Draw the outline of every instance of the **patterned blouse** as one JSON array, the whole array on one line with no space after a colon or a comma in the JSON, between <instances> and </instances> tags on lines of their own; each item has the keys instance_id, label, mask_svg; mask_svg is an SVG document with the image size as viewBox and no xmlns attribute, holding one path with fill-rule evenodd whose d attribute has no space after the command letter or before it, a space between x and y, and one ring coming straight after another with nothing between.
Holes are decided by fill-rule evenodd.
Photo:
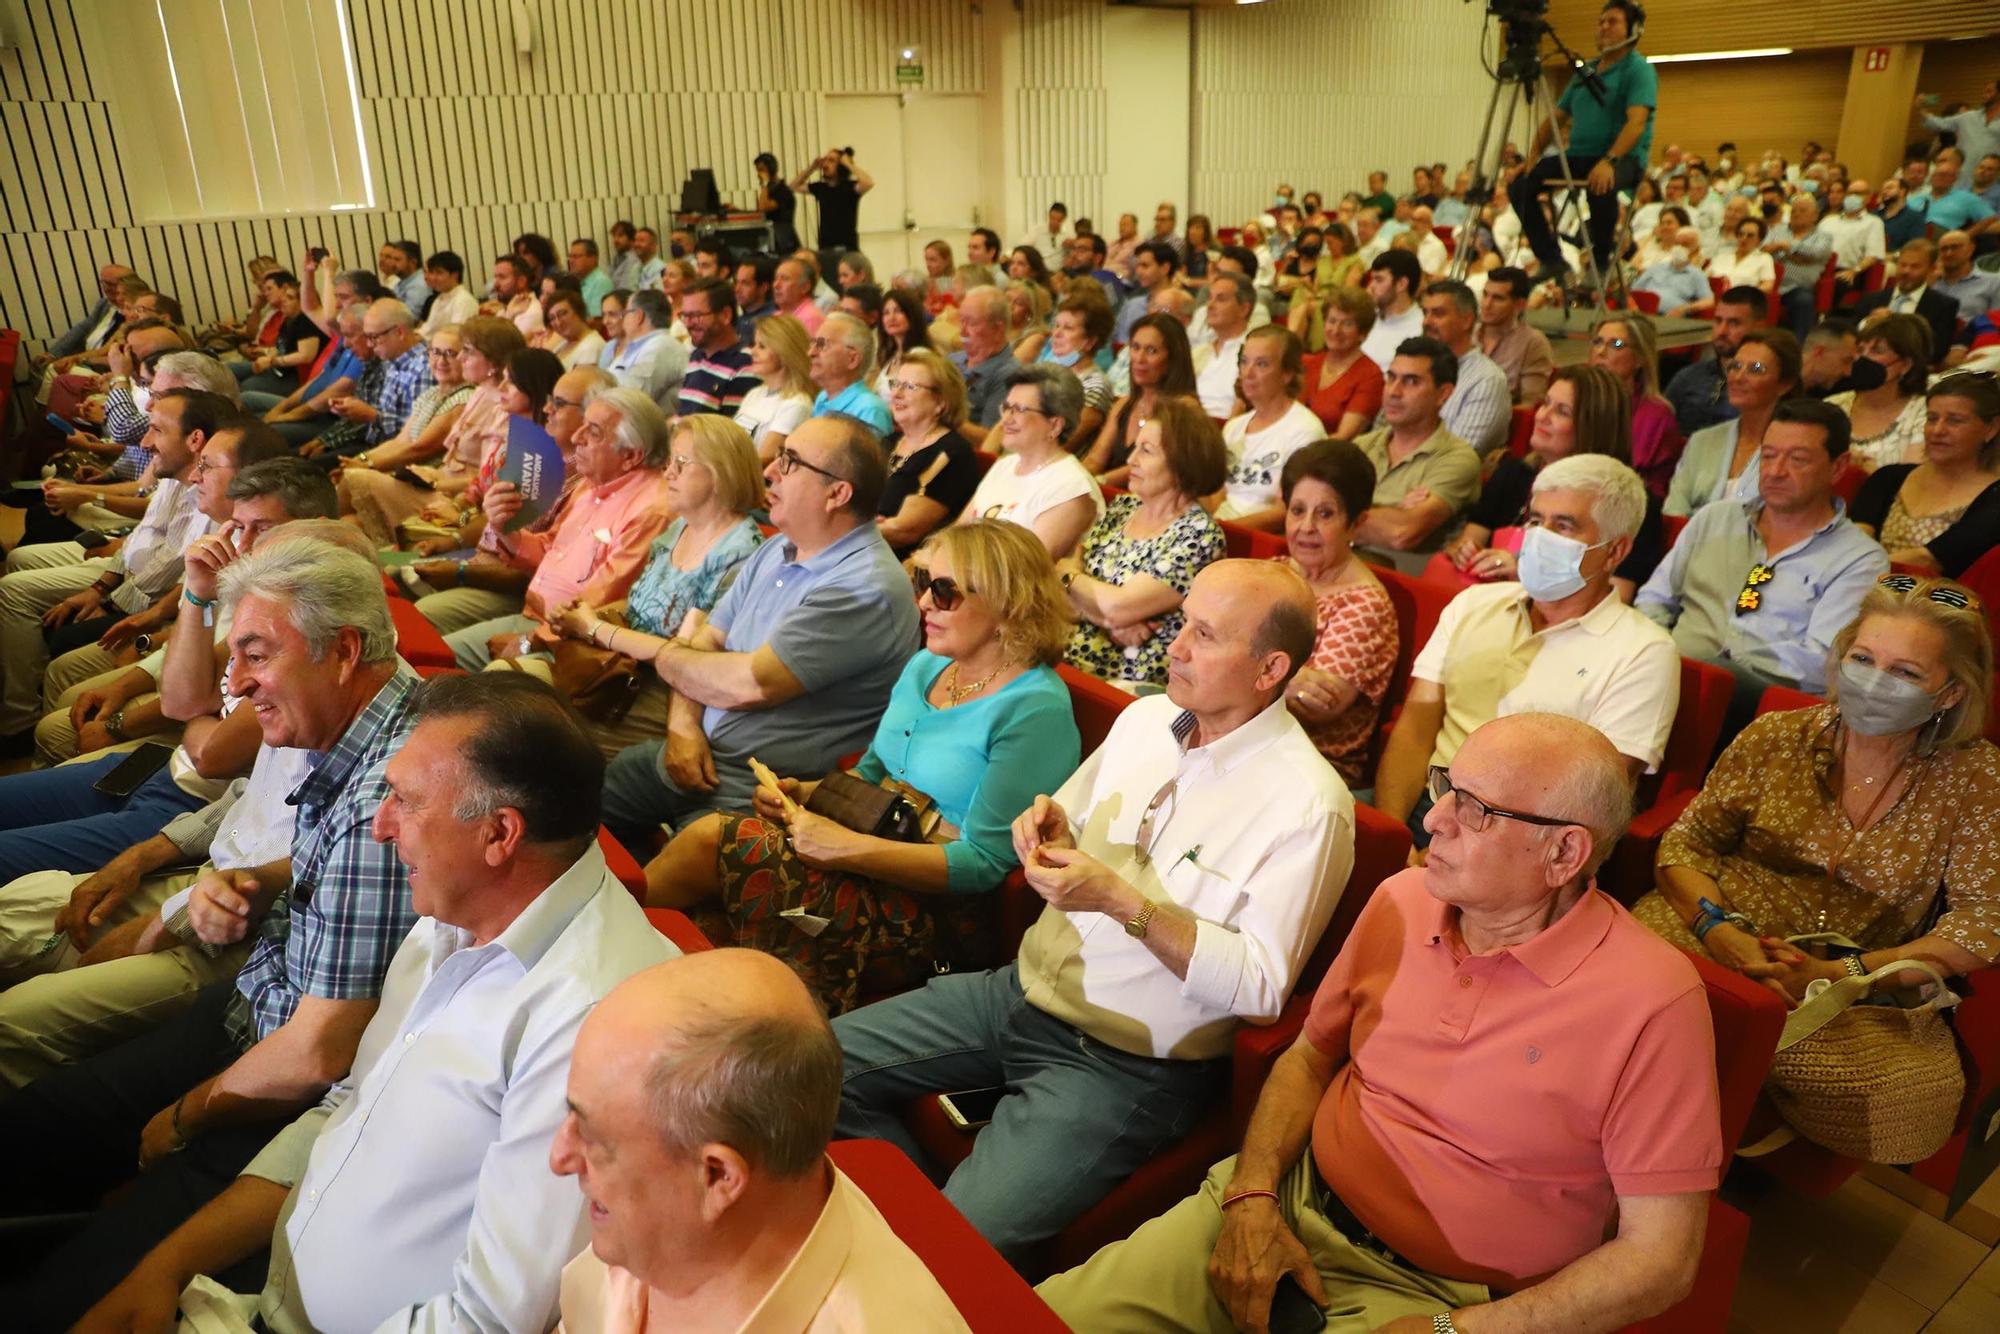
<instances>
[{"instance_id":1,"label":"patterned blouse","mask_svg":"<svg viewBox=\"0 0 2000 1334\"><path fill-rule=\"evenodd\" d=\"M743 562L764 539L755 521L746 516L712 544L702 561L693 570L682 570L673 563L672 552L686 528L686 519L676 518L653 544L647 561L627 596L626 622L631 628L660 637L672 637L689 610L711 611Z\"/></svg>"},{"instance_id":2,"label":"patterned blouse","mask_svg":"<svg viewBox=\"0 0 2000 1334\"><path fill-rule=\"evenodd\" d=\"M1912 778L1903 794L1857 839L1846 815L1828 793L1837 706L1829 704L1759 717L1724 751L1692 805L1661 840L1658 866L1686 865L1715 879L1725 907L1749 916L1761 933L1782 936L1834 930L1873 951L1933 933L1990 962L2000 957L2000 845L1992 834L2000 824L2000 749L1983 740L1912 761ZM1685 946L1686 927L1655 892L1634 909L1647 926ZM1943 914L1927 929L1926 920L1941 889ZM1831 884L1824 868L1838 860Z\"/></svg>"},{"instance_id":3,"label":"patterned blouse","mask_svg":"<svg viewBox=\"0 0 2000 1334\"><path fill-rule=\"evenodd\" d=\"M1322 726L1306 725L1307 735L1351 787L1364 786L1367 778L1364 766L1380 717L1381 706L1392 683L1399 648L1397 619L1393 603L1379 583L1372 581L1340 586L1317 599L1317 629L1315 649L1306 665L1336 677L1355 687L1361 695L1345 712ZM1291 566L1289 556L1272 558Z\"/></svg>"},{"instance_id":4,"label":"patterned blouse","mask_svg":"<svg viewBox=\"0 0 2000 1334\"><path fill-rule=\"evenodd\" d=\"M1226 548L1220 527L1199 505L1190 505L1156 536L1134 539L1125 528L1141 504L1139 497L1127 494L1116 497L1083 540L1078 553L1087 575L1118 586L1134 575L1150 575L1185 595L1196 575L1208 564L1223 557ZM1104 628L1082 621L1073 630L1065 657L1072 666L1107 680L1127 680L1166 684L1166 648L1178 634L1185 617L1179 607L1154 619L1158 629L1144 644L1127 648L1115 642Z\"/></svg>"},{"instance_id":5,"label":"patterned blouse","mask_svg":"<svg viewBox=\"0 0 2000 1334\"><path fill-rule=\"evenodd\" d=\"M1875 435L1863 438L1857 434L1850 444L1850 454L1871 470L1884 465L1921 461L1929 402L1921 393L1912 396L1889 426ZM1856 395L1853 390L1827 396L1826 402L1851 416Z\"/></svg>"},{"instance_id":6,"label":"patterned blouse","mask_svg":"<svg viewBox=\"0 0 2000 1334\"><path fill-rule=\"evenodd\" d=\"M412 440L421 436L435 418L465 403L473 393L475 387L469 383L462 382L453 386L432 385L421 392L411 407L403 432Z\"/></svg>"}]
</instances>

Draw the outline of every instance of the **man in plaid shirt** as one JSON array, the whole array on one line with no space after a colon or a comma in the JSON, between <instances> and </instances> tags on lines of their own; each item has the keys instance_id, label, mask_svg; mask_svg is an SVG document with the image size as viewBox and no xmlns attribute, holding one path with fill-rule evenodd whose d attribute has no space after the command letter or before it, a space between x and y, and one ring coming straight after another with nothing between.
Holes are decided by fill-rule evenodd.
<instances>
[{"instance_id":1,"label":"man in plaid shirt","mask_svg":"<svg viewBox=\"0 0 2000 1334\"><path fill-rule=\"evenodd\" d=\"M268 905L257 942L238 978L197 992L189 1009L157 1030L61 1069L0 1102L0 1136L33 1150L0 1185L0 1216L16 1217L89 1207L140 1168L137 1182L16 1290L0 1289L0 1306L25 1328L65 1328L192 1212L224 1189L274 1134L349 1070L361 1033L375 1011L388 962L416 919L410 885L392 844L374 841L371 824L388 791L383 768L413 728L415 674L396 657L395 635L377 570L364 556L325 541L273 540L232 561L225 544L204 544L192 558L226 564L219 590L232 609L230 689L256 711L266 745L318 751L317 763L289 799L297 810L290 858L267 866L207 874L196 884L189 913L206 940L239 940Z\"/></svg>"},{"instance_id":2,"label":"man in plaid shirt","mask_svg":"<svg viewBox=\"0 0 2000 1334\"><path fill-rule=\"evenodd\" d=\"M330 467L344 457L393 438L402 429L418 396L433 384L426 347L417 337L414 316L398 299L389 296L372 302L366 313L356 347L368 360L354 395L334 400L329 409L342 420L324 430L317 441L302 448L301 453Z\"/></svg>"}]
</instances>

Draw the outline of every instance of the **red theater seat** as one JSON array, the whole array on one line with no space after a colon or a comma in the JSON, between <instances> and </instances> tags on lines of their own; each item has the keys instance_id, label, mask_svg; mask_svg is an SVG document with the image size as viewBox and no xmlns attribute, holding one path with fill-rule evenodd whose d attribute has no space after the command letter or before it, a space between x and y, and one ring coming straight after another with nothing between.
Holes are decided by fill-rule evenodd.
<instances>
[{"instance_id":1,"label":"red theater seat","mask_svg":"<svg viewBox=\"0 0 2000 1334\"><path fill-rule=\"evenodd\" d=\"M458 664L455 655L435 626L410 602L398 597L390 597L388 605L396 630L398 652L413 667L421 670L427 667L456 669Z\"/></svg>"}]
</instances>

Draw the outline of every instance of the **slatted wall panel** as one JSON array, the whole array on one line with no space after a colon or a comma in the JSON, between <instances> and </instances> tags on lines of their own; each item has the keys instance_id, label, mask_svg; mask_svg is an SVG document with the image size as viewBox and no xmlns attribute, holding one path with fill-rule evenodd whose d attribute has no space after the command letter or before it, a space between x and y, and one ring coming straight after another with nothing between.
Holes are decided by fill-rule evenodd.
<instances>
[{"instance_id":1,"label":"slatted wall panel","mask_svg":"<svg viewBox=\"0 0 2000 1334\"><path fill-rule=\"evenodd\" d=\"M324 244L344 260L369 266L380 242L409 237L428 249L454 248L478 271L523 230L543 231L561 245L573 236L604 237L615 217L664 224L689 167L712 166L726 200L754 198L753 155L768 148L790 172L828 145L820 143L819 94L894 91L897 50L917 46L931 93L981 93L985 67L983 18L968 0L530 0L535 52L517 56L510 0L348 0L365 130L371 144L376 210L157 225L133 218L122 175L145 167L122 160L106 98L117 69L93 67L89 0L3 0L21 49L0 52L0 319L38 343L69 325L91 297L97 265L122 259L181 300L196 323L239 312L247 302L246 260L266 252L291 265L309 244Z\"/></svg>"},{"instance_id":2,"label":"slatted wall panel","mask_svg":"<svg viewBox=\"0 0 2000 1334\"><path fill-rule=\"evenodd\" d=\"M1022 0L1021 81L1015 104L1018 127L1019 172L1029 218L1008 220L1003 230L1011 241L1024 225L1040 224L1048 202L1064 201L1072 218L1087 216L1107 235L1115 235L1115 219L1104 214L1103 183L1112 146L1114 110L1109 106L1102 75L1105 62L1118 59L1118 53L1105 47L1102 31L1103 0ZM1127 127L1128 151L1140 151L1137 127Z\"/></svg>"},{"instance_id":3,"label":"slatted wall panel","mask_svg":"<svg viewBox=\"0 0 2000 1334\"><path fill-rule=\"evenodd\" d=\"M1657 161L1671 142L1712 157L1718 144L1729 140L1738 144L1738 161L1754 164L1765 151L1774 149L1795 162L1807 139L1831 146L1837 142L1849 76L1850 52L1847 48L1798 52L1784 57L1668 64L1659 68L1659 104L1652 152Z\"/></svg>"},{"instance_id":4,"label":"slatted wall panel","mask_svg":"<svg viewBox=\"0 0 2000 1334\"><path fill-rule=\"evenodd\" d=\"M1799 49L1982 36L2000 29L2000 11L1991 0L1766 0L1762 3L1745 3L1741 0L1658 0L1645 6L1649 16L1641 51L1661 54L1778 47ZM1585 54L1595 50L1595 24L1603 0L1552 0L1548 19L1570 46Z\"/></svg>"},{"instance_id":5,"label":"slatted wall panel","mask_svg":"<svg viewBox=\"0 0 2000 1334\"><path fill-rule=\"evenodd\" d=\"M1473 156L1489 86L1479 64L1483 5L1407 0L1277 0L1269 4L1195 12L1195 53L1193 209L1209 213L1219 226L1231 226L1269 206L1274 186L1282 181L1331 195L1361 187L1372 167L1389 171L1392 189L1406 189L1412 164L1438 160L1458 167Z\"/></svg>"}]
</instances>

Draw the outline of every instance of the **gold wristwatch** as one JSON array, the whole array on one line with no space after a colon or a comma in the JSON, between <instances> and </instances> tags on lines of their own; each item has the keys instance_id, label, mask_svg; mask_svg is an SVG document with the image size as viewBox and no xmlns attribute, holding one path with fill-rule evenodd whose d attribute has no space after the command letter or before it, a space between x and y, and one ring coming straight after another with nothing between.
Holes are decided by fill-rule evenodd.
<instances>
[{"instance_id":1,"label":"gold wristwatch","mask_svg":"<svg viewBox=\"0 0 2000 1334\"><path fill-rule=\"evenodd\" d=\"M1157 908L1157 904L1149 900L1124 926L1126 933L1133 938L1141 939L1145 937L1149 923Z\"/></svg>"}]
</instances>

